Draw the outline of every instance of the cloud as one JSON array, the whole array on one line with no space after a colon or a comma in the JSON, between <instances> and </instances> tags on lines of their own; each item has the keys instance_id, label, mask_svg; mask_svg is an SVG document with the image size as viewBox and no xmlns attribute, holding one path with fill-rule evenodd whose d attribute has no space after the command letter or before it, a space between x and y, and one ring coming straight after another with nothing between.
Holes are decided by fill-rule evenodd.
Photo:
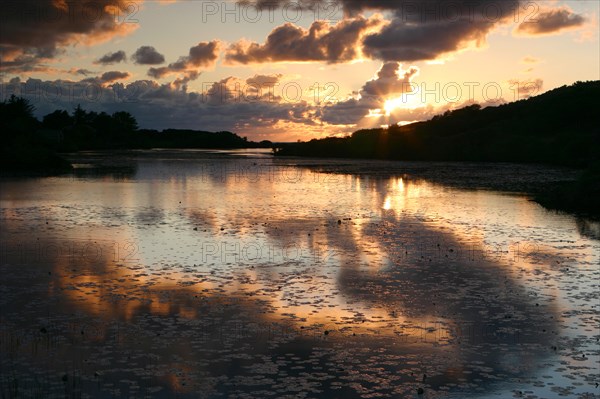
<instances>
[{"instance_id":1,"label":"cloud","mask_svg":"<svg viewBox=\"0 0 600 399\"><path fill-rule=\"evenodd\" d=\"M1 59L0 68L12 70L25 70L29 66L50 60L60 54L65 46L80 43L88 45L108 40L118 35L126 35L137 28L137 24L118 21L115 17L117 11L122 15L127 15L131 13L132 2L125 0L96 0L92 2L85 2L61 0L22 0L20 1L3 1L0 17L0 49Z\"/></svg>"},{"instance_id":2,"label":"cloud","mask_svg":"<svg viewBox=\"0 0 600 399\"><path fill-rule=\"evenodd\" d=\"M343 20L332 26L324 21L314 21L308 30L291 23L287 23L274 29L268 36L264 44L244 41L232 44L226 51L225 59L228 64L244 64L291 61L322 61L330 63L348 62L360 58L360 41L364 34L374 27L379 26L382 22L378 15L367 19L361 16L356 18Z\"/></svg>"},{"instance_id":3,"label":"cloud","mask_svg":"<svg viewBox=\"0 0 600 399\"><path fill-rule=\"evenodd\" d=\"M380 31L369 35L365 38L363 52L370 57L386 61L404 61L433 60L441 56L470 47L481 47L486 41L487 35L498 25L509 22L520 3L516 0L502 0L458 1L428 0L418 3L401 0L394 2L394 19ZM361 0L346 1L348 7L352 6L352 9L362 9L366 7L384 6L383 2L376 2L371 5Z\"/></svg>"},{"instance_id":4,"label":"cloud","mask_svg":"<svg viewBox=\"0 0 600 399\"><path fill-rule=\"evenodd\" d=\"M106 72L101 75L100 80L104 83L111 83L120 80L126 79L130 77L131 76L129 72L113 71L108 71L110 72Z\"/></svg>"},{"instance_id":5,"label":"cloud","mask_svg":"<svg viewBox=\"0 0 600 399\"><path fill-rule=\"evenodd\" d=\"M418 75L419 69L415 67L410 67L408 71L401 71L401 65L397 62L389 62L384 64L378 72L377 78L366 82L362 89L361 93L364 97L366 95L382 97L391 94L400 94L408 92L412 92L412 88L410 84L413 77Z\"/></svg>"},{"instance_id":6,"label":"cloud","mask_svg":"<svg viewBox=\"0 0 600 399\"><path fill-rule=\"evenodd\" d=\"M543 11L530 20L522 22L516 29L515 32L518 35L530 36L555 34L567 30L575 29L581 27L585 24L586 20L583 16L573 13L568 7L564 6L553 9L550 9Z\"/></svg>"},{"instance_id":7,"label":"cloud","mask_svg":"<svg viewBox=\"0 0 600 399\"><path fill-rule=\"evenodd\" d=\"M213 65L218 57L220 49L220 42L216 40L209 42L201 42L197 45L190 48L189 55L185 61L189 65L197 67L205 67Z\"/></svg>"},{"instance_id":8,"label":"cloud","mask_svg":"<svg viewBox=\"0 0 600 399\"><path fill-rule=\"evenodd\" d=\"M405 71L401 69L401 65L396 62L388 62L383 64L377 73L377 77L365 83L357 96L330 105L324 108L322 112L322 117L323 121L334 124L354 125L358 123L368 115L372 111L383 109L386 101L392 97L397 97L403 94L409 94L413 92L412 79L418 75L419 69L415 67L410 67Z\"/></svg>"},{"instance_id":9,"label":"cloud","mask_svg":"<svg viewBox=\"0 0 600 399\"><path fill-rule=\"evenodd\" d=\"M526 64L536 64L541 62L541 60L539 58L531 56L525 56L521 61L521 63Z\"/></svg>"},{"instance_id":10,"label":"cloud","mask_svg":"<svg viewBox=\"0 0 600 399\"><path fill-rule=\"evenodd\" d=\"M275 87L278 86L283 76L282 74L268 75L258 75L258 74L243 80L232 75L217 82L205 82L204 92L203 94L208 104L217 105L235 102L247 102L249 103L262 102L276 103L284 101L279 92L275 93Z\"/></svg>"},{"instance_id":11,"label":"cloud","mask_svg":"<svg viewBox=\"0 0 600 399\"><path fill-rule=\"evenodd\" d=\"M127 79L132 75L128 72L116 71L109 71L104 73L100 76L83 79L79 83L85 84L89 86L95 86L95 90L101 86L106 86L118 81ZM61 80L57 82L62 82Z\"/></svg>"},{"instance_id":12,"label":"cloud","mask_svg":"<svg viewBox=\"0 0 600 399\"><path fill-rule=\"evenodd\" d=\"M131 57L134 63L144 65L154 65L161 64L165 62L165 57L157 51L154 47L150 46L142 46L137 49Z\"/></svg>"},{"instance_id":13,"label":"cloud","mask_svg":"<svg viewBox=\"0 0 600 399\"><path fill-rule=\"evenodd\" d=\"M217 82L213 82L206 90L203 95L206 102L211 105L221 105L236 102L240 100L242 91L241 84L241 80L235 77L231 76Z\"/></svg>"},{"instance_id":14,"label":"cloud","mask_svg":"<svg viewBox=\"0 0 600 399\"><path fill-rule=\"evenodd\" d=\"M272 30L264 44L241 42L229 47L226 58L228 62L244 64L279 61L324 61L329 63L346 62L362 56L385 61L407 61L432 60L446 54L474 46L479 47L485 43L487 35L497 26L511 21L520 4L520 0L420 0L339 0L336 4L343 9L345 18L333 27L322 21L315 22L308 31L288 23ZM293 7L312 9L323 6L323 0L305 0L298 2L286 0L263 0L256 3L256 8ZM345 35L333 35L336 31L353 21L365 21L364 12L385 12L392 17L386 24L377 17L376 30L360 26L347 27ZM333 31L330 35L314 34L312 30L328 32Z\"/></svg>"},{"instance_id":15,"label":"cloud","mask_svg":"<svg viewBox=\"0 0 600 399\"><path fill-rule=\"evenodd\" d=\"M151 80L138 80L128 83L119 81L129 77L128 72L110 71L98 77L77 81L28 79L25 83L17 78L5 83L0 83L0 92L7 96L13 93L30 99L36 108L36 115L40 117L58 109L72 109L78 104L88 110L111 113L124 110L135 116L141 127L153 129L173 128L218 131L227 130L252 137L277 141L286 141L294 134L294 139L318 132L326 135L348 133L359 128L377 127L393 123L425 120L450 109L456 109L468 104L426 105L391 109L388 113L374 111L382 108L387 98L396 99L407 92L403 84L416 76L415 68L409 67L404 71L398 63L384 63L375 78L365 82L361 90L348 99L334 103L323 103L318 106L299 99L282 98L264 92L260 95L252 95L251 91L245 91L244 85L261 84L272 87L287 79L282 75L256 75L244 79L231 76L202 88L201 92L194 91L188 92L169 83L164 84ZM533 85L541 88L542 82L532 81ZM520 92L523 96L527 90L524 84Z\"/></svg>"},{"instance_id":16,"label":"cloud","mask_svg":"<svg viewBox=\"0 0 600 399\"><path fill-rule=\"evenodd\" d=\"M94 74L94 72L87 69L81 68L70 68L72 69L68 70L68 73L76 75L81 75L85 76L89 75Z\"/></svg>"},{"instance_id":17,"label":"cloud","mask_svg":"<svg viewBox=\"0 0 600 399\"><path fill-rule=\"evenodd\" d=\"M180 57L177 62L171 63L165 67L151 68L147 71L149 76L157 79L176 74L180 75L173 83L177 88L181 87L191 80L197 79L200 74L200 68L214 66L219 55L221 46L220 42L216 40L209 42L201 42L190 48L188 55Z\"/></svg>"},{"instance_id":18,"label":"cloud","mask_svg":"<svg viewBox=\"0 0 600 399\"><path fill-rule=\"evenodd\" d=\"M483 47L490 32L500 25L512 23L525 4L525 0L394 0L339 0L336 4L344 10L345 18L333 27L322 21L315 22L308 31L288 23L274 29L263 44L252 42L240 42L233 45L227 51L226 60L231 63L240 63L244 64L283 61L324 61L330 63L347 62L362 56L377 60L407 62L411 61L434 60L448 54L472 47ZM531 35L550 34L582 26L586 20L582 16L575 14L567 7L547 8L533 18L521 23L516 30L516 34ZM386 12L392 19L386 23L379 21L378 30L364 33L367 29L359 26L348 27L344 36L332 34L351 21L364 20L363 12ZM309 10L324 6L322 0L291 1L287 0L261 0L254 4L257 8L294 7ZM334 43L334 49L329 48Z\"/></svg>"},{"instance_id":19,"label":"cloud","mask_svg":"<svg viewBox=\"0 0 600 399\"><path fill-rule=\"evenodd\" d=\"M245 80L248 85L263 87L273 87L278 84L283 76L282 74L266 75L260 75L258 74Z\"/></svg>"},{"instance_id":20,"label":"cloud","mask_svg":"<svg viewBox=\"0 0 600 399\"><path fill-rule=\"evenodd\" d=\"M509 85L510 83L512 89L516 91L518 95L518 99L524 99L540 94L542 90L543 86L543 80L539 78L537 79L526 80L522 81L517 79L513 79L509 80Z\"/></svg>"},{"instance_id":21,"label":"cloud","mask_svg":"<svg viewBox=\"0 0 600 399\"><path fill-rule=\"evenodd\" d=\"M453 52L465 47L470 43L480 46L485 40L488 29L470 24L454 24L450 23L429 25L407 25L399 20L395 20L380 32L367 36L364 42L364 51L369 57L386 61L406 61L433 60L446 53Z\"/></svg>"},{"instance_id":22,"label":"cloud","mask_svg":"<svg viewBox=\"0 0 600 399\"><path fill-rule=\"evenodd\" d=\"M214 131L230 130L245 135L256 135L259 128L261 134L272 134L274 139L279 134L287 134L285 129L273 129L275 125L295 126L299 131L317 123L317 108L303 101L286 101L279 97L262 96L258 98L249 98L239 95L236 83L242 84L253 78L243 79L232 77L216 82L224 86L215 85L207 88L205 92L188 92L176 88L170 84L161 84L152 80L137 80L127 84L115 81L126 77L126 72L110 71L99 77L75 81L56 80L46 81L31 78L23 83L18 79L2 84L0 92L7 96L13 93L29 98L36 107L36 115L40 117L58 109L72 110L78 103L86 110L111 113L126 110L136 117L141 127L153 129L178 128L183 129L198 129ZM219 90L225 89L224 96Z\"/></svg>"},{"instance_id":23,"label":"cloud","mask_svg":"<svg viewBox=\"0 0 600 399\"><path fill-rule=\"evenodd\" d=\"M98 60L94 61L95 64L101 64L105 65L117 63L121 62L126 61L127 57L125 52L121 50L112 53L108 53L98 59Z\"/></svg>"}]
</instances>

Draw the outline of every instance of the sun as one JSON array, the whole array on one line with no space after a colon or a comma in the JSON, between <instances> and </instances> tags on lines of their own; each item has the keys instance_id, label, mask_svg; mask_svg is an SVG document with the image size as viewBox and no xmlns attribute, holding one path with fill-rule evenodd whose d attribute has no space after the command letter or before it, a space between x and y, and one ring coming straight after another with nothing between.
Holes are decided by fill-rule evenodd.
<instances>
[{"instance_id":1,"label":"sun","mask_svg":"<svg viewBox=\"0 0 600 399\"><path fill-rule=\"evenodd\" d=\"M418 89L410 93L404 93L398 97L389 99L385 101L383 109L385 111L385 115L388 116L395 110L401 108L409 109L413 109L421 107L425 105L417 94L418 94Z\"/></svg>"},{"instance_id":2,"label":"sun","mask_svg":"<svg viewBox=\"0 0 600 399\"><path fill-rule=\"evenodd\" d=\"M384 106L383 108L385 112L385 116L390 116L393 110L400 107L402 105L400 99L401 101L401 98L397 98L395 99L390 99L386 101L385 100Z\"/></svg>"}]
</instances>

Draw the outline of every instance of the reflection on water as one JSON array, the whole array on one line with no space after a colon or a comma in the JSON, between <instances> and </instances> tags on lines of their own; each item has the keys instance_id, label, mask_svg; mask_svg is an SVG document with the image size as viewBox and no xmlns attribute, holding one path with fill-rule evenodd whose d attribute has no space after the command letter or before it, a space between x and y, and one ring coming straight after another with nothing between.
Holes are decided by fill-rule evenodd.
<instances>
[{"instance_id":1,"label":"reflection on water","mask_svg":"<svg viewBox=\"0 0 600 399\"><path fill-rule=\"evenodd\" d=\"M2 181L0 198L2 210L2 272L0 303L1 392L5 397L223 397L418 397L446 397L598 395L598 268L600 248L593 222L549 213L522 196L467 189L413 178L400 164L388 163L388 175L321 173L261 154L188 151L142 151L111 156L84 154L78 163L94 165L98 173L79 173L69 177ZM114 165L129 171L120 175Z\"/></svg>"}]
</instances>

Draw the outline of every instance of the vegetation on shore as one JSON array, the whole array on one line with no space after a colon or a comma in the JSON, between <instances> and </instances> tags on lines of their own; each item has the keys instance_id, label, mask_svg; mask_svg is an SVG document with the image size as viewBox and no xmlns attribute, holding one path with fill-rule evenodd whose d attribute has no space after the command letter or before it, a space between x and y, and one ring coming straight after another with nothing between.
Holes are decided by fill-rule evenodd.
<instances>
[{"instance_id":1,"label":"vegetation on shore","mask_svg":"<svg viewBox=\"0 0 600 399\"><path fill-rule=\"evenodd\" d=\"M78 106L70 113L65 110L57 110L44 116L41 122L34 117L34 108L27 99L12 96L7 100L0 103L0 128L3 133L0 151L0 166L3 172L11 174L53 174L71 171L71 164L58 154L86 150L140 149L159 148L196 148L219 149L256 148L272 148L272 143L268 141L256 143L227 131L213 133L205 131L168 129L163 131L139 129L136 119L128 112L120 111L110 115L104 112L87 111Z\"/></svg>"},{"instance_id":2,"label":"vegetation on shore","mask_svg":"<svg viewBox=\"0 0 600 399\"><path fill-rule=\"evenodd\" d=\"M40 174L53 174L71 171L72 167L70 163L58 155L50 140L42 135L37 133L40 127L40 123L33 115L34 107L25 99L12 96L9 100L0 102L0 129L2 133L0 152L0 165L2 172L21 174L35 173Z\"/></svg>"}]
</instances>

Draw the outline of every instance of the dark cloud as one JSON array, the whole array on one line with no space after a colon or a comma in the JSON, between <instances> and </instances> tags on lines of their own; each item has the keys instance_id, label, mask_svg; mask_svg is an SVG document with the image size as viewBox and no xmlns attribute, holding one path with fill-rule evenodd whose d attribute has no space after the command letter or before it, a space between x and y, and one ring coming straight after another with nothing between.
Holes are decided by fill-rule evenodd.
<instances>
[{"instance_id":1,"label":"dark cloud","mask_svg":"<svg viewBox=\"0 0 600 399\"><path fill-rule=\"evenodd\" d=\"M454 52L470 45L478 47L484 43L489 32L499 24L510 21L519 6L519 2L515 0L444 1L440 0L428 0L417 3L405 1L389 2L394 4L394 19L380 31L365 37L363 52L371 58L389 61L411 61L436 59L444 54ZM365 1L353 0L348 4L360 9L368 6ZM382 6L382 2L375 3Z\"/></svg>"},{"instance_id":2,"label":"dark cloud","mask_svg":"<svg viewBox=\"0 0 600 399\"><path fill-rule=\"evenodd\" d=\"M351 98L323 108L321 111L321 119L325 122L336 125L357 125L367 114L368 116L370 110L377 109L382 105L370 98Z\"/></svg>"},{"instance_id":3,"label":"dark cloud","mask_svg":"<svg viewBox=\"0 0 600 399\"><path fill-rule=\"evenodd\" d=\"M540 13L530 20L524 21L517 27L516 32L517 34L528 35L544 35L557 33L567 29L571 29L583 26L587 20L583 16L573 13L568 7L561 7L559 8L547 10Z\"/></svg>"},{"instance_id":4,"label":"dark cloud","mask_svg":"<svg viewBox=\"0 0 600 399\"><path fill-rule=\"evenodd\" d=\"M108 71L110 72L106 72L101 75L100 80L104 83L111 83L120 80L126 79L130 77L130 73L126 72L116 71Z\"/></svg>"},{"instance_id":5,"label":"dark cloud","mask_svg":"<svg viewBox=\"0 0 600 399\"><path fill-rule=\"evenodd\" d=\"M74 68L70 70L69 69L69 73L77 75L81 75L85 76L89 75L94 74L94 72L87 69L79 68Z\"/></svg>"},{"instance_id":6,"label":"dark cloud","mask_svg":"<svg viewBox=\"0 0 600 399\"><path fill-rule=\"evenodd\" d=\"M363 87L361 93L364 96L386 96L390 94L400 94L408 92L412 92L411 79L419 73L418 68L412 67L405 71L400 71L401 65L396 62L389 62L384 64L378 72L378 78L368 81Z\"/></svg>"},{"instance_id":7,"label":"dark cloud","mask_svg":"<svg viewBox=\"0 0 600 399\"><path fill-rule=\"evenodd\" d=\"M142 46L136 50L132 56L132 60L137 64L146 65L154 65L161 64L165 62L165 57L157 51L154 47L150 46Z\"/></svg>"},{"instance_id":8,"label":"dark cloud","mask_svg":"<svg viewBox=\"0 0 600 399\"><path fill-rule=\"evenodd\" d=\"M407 22L416 23L432 23L454 21L471 21L482 18L492 21L497 21L513 13L519 5L520 0L404 0L339 0L346 13L351 15L369 10L390 11L394 13L397 18Z\"/></svg>"},{"instance_id":9,"label":"dark cloud","mask_svg":"<svg viewBox=\"0 0 600 399\"><path fill-rule=\"evenodd\" d=\"M259 10L272 10L277 8L288 7L303 10L312 10L319 5L328 6L339 6L339 1L323 0L240 0L236 2L236 4L243 7L252 7Z\"/></svg>"},{"instance_id":10,"label":"dark cloud","mask_svg":"<svg viewBox=\"0 0 600 399\"><path fill-rule=\"evenodd\" d=\"M98 64L103 64L105 65L117 63L121 62L126 61L127 57L125 52L121 50L112 53L108 53L101 57L93 63Z\"/></svg>"},{"instance_id":11,"label":"dark cloud","mask_svg":"<svg viewBox=\"0 0 600 399\"><path fill-rule=\"evenodd\" d=\"M205 67L213 65L217 59L219 54L220 48L220 42L215 40L210 42L201 42L197 45L190 48L189 55L186 60L187 64L196 67Z\"/></svg>"},{"instance_id":12,"label":"dark cloud","mask_svg":"<svg viewBox=\"0 0 600 399\"><path fill-rule=\"evenodd\" d=\"M226 61L246 64L279 61L325 61L331 63L352 61L362 54L368 57L385 61L411 61L435 59L447 53L451 53L469 46L479 46L484 43L489 32L499 25L511 21L516 14L521 0L372 0L340 0L334 3L344 10L345 18L333 27L322 21L316 21L308 31L288 23L274 29L263 44L242 42L232 45L227 52ZM263 0L253 4L259 8L292 6L307 9L324 6L325 1L309 0L294 2L283 0ZM392 17L390 22L378 31L365 32L368 27L362 14L368 11L381 11Z\"/></svg>"},{"instance_id":13,"label":"dark cloud","mask_svg":"<svg viewBox=\"0 0 600 399\"><path fill-rule=\"evenodd\" d=\"M451 23L428 25L407 25L399 20L395 20L379 32L366 37L364 43L364 52L371 58L383 60L413 61L434 59L443 54L455 51L470 43L480 44L484 42L487 32L491 27L486 28L469 24L455 24Z\"/></svg>"},{"instance_id":14,"label":"dark cloud","mask_svg":"<svg viewBox=\"0 0 600 399\"><path fill-rule=\"evenodd\" d=\"M356 18L344 20L332 26L328 23L323 21L316 21L307 29L287 23L274 29L269 35L264 44L243 42L239 42L232 45L226 50L226 62L231 63L238 63L243 64L290 61L323 61L331 63L346 62L356 59L360 54L360 40L367 30L381 24L381 19L374 17L368 19L361 16Z\"/></svg>"},{"instance_id":15,"label":"dark cloud","mask_svg":"<svg viewBox=\"0 0 600 399\"><path fill-rule=\"evenodd\" d=\"M201 42L190 48L188 55L180 57L176 62L172 63L165 67L151 68L147 71L149 76L158 79L175 74L179 76L173 83L178 89L188 82L197 79L200 74L200 68L213 66L218 58L221 46L220 42L215 40L210 42Z\"/></svg>"},{"instance_id":16,"label":"dark cloud","mask_svg":"<svg viewBox=\"0 0 600 399\"><path fill-rule=\"evenodd\" d=\"M91 2L59 0L24 0L18 1L0 0L0 43L1 65L2 69L9 68L15 70L18 66L25 70L27 65L38 64L54 57L60 53L63 46L78 43L91 44L107 40L117 35L124 35L132 31L138 26L134 23L124 23L115 18L116 9L123 15L130 15L132 2L125 0L95 0Z\"/></svg>"},{"instance_id":17,"label":"dark cloud","mask_svg":"<svg viewBox=\"0 0 600 399\"><path fill-rule=\"evenodd\" d=\"M120 80L123 80L128 78L132 75L128 72L116 71L109 71L104 73L100 76L88 78L82 80L79 82L91 85L101 86L110 84Z\"/></svg>"}]
</instances>

